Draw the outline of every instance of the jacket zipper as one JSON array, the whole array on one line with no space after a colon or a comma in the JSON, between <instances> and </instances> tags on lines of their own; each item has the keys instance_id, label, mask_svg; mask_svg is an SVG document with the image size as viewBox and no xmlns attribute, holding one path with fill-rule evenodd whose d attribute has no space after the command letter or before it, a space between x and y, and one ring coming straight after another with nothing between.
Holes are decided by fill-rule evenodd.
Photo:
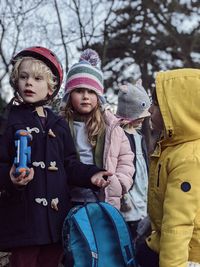
<instances>
[{"instance_id":1,"label":"jacket zipper","mask_svg":"<svg viewBox=\"0 0 200 267\"><path fill-rule=\"evenodd\" d=\"M157 183L157 187L159 187L160 183L160 176L161 164L158 165L158 170Z\"/></svg>"}]
</instances>

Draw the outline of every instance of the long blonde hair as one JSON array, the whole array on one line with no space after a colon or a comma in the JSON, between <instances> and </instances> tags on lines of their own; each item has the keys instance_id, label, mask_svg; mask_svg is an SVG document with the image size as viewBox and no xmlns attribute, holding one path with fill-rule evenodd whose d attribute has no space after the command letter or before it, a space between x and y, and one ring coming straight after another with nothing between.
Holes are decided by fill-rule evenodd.
<instances>
[{"instance_id":1,"label":"long blonde hair","mask_svg":"<svg viewBox=\"0 0 200 267\"><path fill-rule=\"evenodd\" d=\"M94 147L96 146L97 140L98 135L104 132L105 130L105 122L102 109L100 104L99 99L95 108L87 115L85 115L77 114L72 105L70 94L69 97L65 106L61 108L61 115L69 122L74 120L76 116L80 116L78 117L85 122L88 136L88 140L90 144Z\"/></svg>"}]
</instances>

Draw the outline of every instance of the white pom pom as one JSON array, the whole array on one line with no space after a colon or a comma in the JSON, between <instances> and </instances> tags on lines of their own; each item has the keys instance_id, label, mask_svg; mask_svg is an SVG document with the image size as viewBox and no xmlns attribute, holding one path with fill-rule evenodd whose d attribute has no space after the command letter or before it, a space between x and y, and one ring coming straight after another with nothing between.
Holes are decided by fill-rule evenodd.
<instances>
[{"instance_id":1,"label":"white pom pom","mask_svg":"<svg viewBox=\"0 0 200 267\"><path fill-rule=\"evenodd\" d=\"M86 61L90 63L91 65L96 67L96 66L100 65L100 63L101 61L97 52L91 49L87 49L85 50L84 50L80 57L79 62L82 61Z\"/></svg>"}]
</instances>

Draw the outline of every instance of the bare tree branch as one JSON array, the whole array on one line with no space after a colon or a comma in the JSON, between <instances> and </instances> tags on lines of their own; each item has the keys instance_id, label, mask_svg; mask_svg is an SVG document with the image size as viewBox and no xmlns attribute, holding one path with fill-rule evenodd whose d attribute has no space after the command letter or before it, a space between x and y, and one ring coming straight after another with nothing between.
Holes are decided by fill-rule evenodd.
<instances>
[{"instance_id":1,"label":"bare tree branch","mask_svg":"<svg viewBox=\"0 0 200 267\"><path fill-rule=\"evenodd\" d=\"M64 36L62 23L59 10L57 2L57 0L54 0L54 3L55 7L58 20L58 23L60 31L61 39L61 43L63 46L65 54L65 61L66 73L68 70L68 54L66 45Z\"/></svg>"}]
</instances>

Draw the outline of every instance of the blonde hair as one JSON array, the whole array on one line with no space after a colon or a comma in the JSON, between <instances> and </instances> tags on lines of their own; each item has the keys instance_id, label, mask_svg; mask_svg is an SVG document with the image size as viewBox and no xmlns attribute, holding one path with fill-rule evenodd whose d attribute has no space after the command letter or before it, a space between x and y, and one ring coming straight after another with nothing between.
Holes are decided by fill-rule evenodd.
<instances>
[{"instance_id":1,"label":"blonde hair","mask_svg":"<svg viewBox=\"0 0 200 267\"><path fill-rule=\"evenodd\" d=\"M80 116L84 121L86 125L86 128L88 136L88 140L90 144L94 147L96 146L97 140L98 135L104 132L106 128L103 113L98 99L98 103L96 106L90 113L87 117L87 115ZM66 105L65 106L61 108L61 112L60 114L64 117L65 117L68 122L73 121L75 117L77 114L73 107L71 103L71 98L70 95Z\"/></svg>"},{"instance_id":2,"label":"blonde hair","mask_svg":"<svg viewBox=\"0 0 200 267\"><path fill-rule=\"evenodd\" d=\"M47 81L48 87L50 90L54 91L56 88L56 86L58 83L55 76L50 69L45 63L40 60L36 59L32 57L22 57L17 59L13 67L12 72L10 78L11 83L15 90L17 87L17 82L19 78L19 69L22 62L26 60L30 60L31 61L31 65L30 63L32 73L36 76L41 74L45 76Z\"/></svg>"}]
</instances>

